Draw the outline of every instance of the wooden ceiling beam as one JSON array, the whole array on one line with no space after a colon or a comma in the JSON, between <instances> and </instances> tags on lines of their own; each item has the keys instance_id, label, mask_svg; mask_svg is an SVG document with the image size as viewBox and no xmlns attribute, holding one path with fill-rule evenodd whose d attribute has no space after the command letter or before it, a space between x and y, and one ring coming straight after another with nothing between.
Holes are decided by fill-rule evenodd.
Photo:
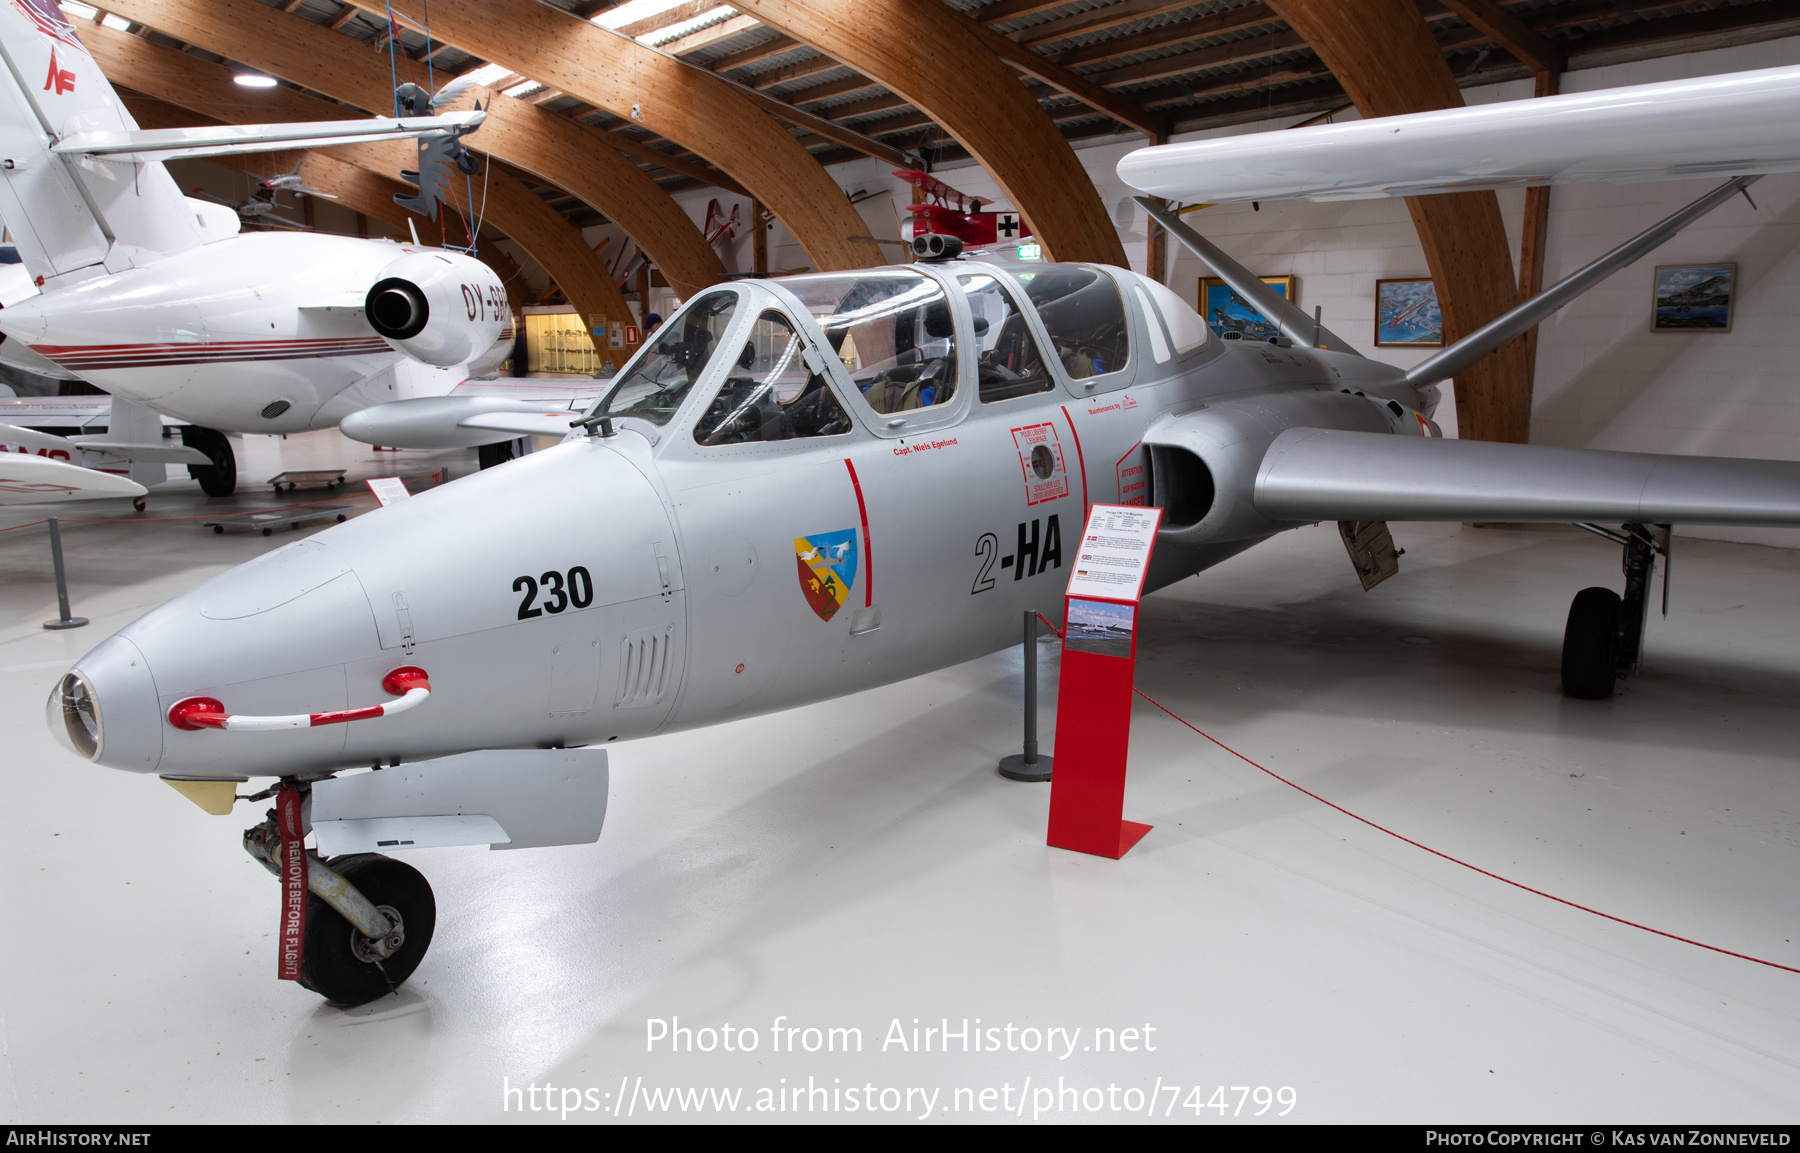
<instances>
[{"instance_id":1,"label":"wooden ceiling beam","mask_svg":"<svg viewBox=\"0 0 1800 1153\"><path fill-rule=\"evenodd\" d=\"M1265 4L1257 3L1224 12L1205 15L1144 31L1111 38L1097 43L1052 54L1051 59L1067 68L1102 62L1141 52L1166 48L1189 42L1237 33L1263 25L1279 22L1279 17Z\"/></svg>"},{"instance_id":2,"label":"wooden ceiling beam","mask_svg":"<svg viewBox=\"0 0 1800 1153\"><path fill-rule=\"evenodd\" d=\"M333 31L339 31L353 19L357 16L360 10L352 4L345 3L342 7L324 26Z\"/></svg>"},{"instance_id":3,"label":"wooden ceiling beam","mask_svg":"<svg viewBox=\"0 0 1800 1153\"><path fill-rule=\"evenodd\" d=\"M834 120L843 121L905 106L908 102L902 97L889 91L864 99L833 106L822 113Z\"/></svg>"},{"instance_id":4,"label":"wooden ceiling beam","mask_svg":"<svg viewBox=\"0 0 1800 1153\"><path fill-rule=\"evenodd\" d=\"M1093 74L1093 80L1104 86L1113 87L1186 75L1205 70L1251 63L1275 54L1310 47L1304 37L1290 29L1226 43Z\"/></svg>"},{"instance_id":5,"label":"wooden ceiling beam","mask_svg":"<svg viewBox=\"0 0 1800 1153\"><path fill-rule=\"evenodd\" d=\"M1132 102L1111 92L1090 79L1076 74L1029 49L993 31L975 20L953 10L945 9L952 19L970 33L974 40L1012 68L1042 81L1144 133L1154 142L1165 138L1168 126L1159 115L1147 112Z\"/></svg>"},{"instance_id":6,"label":"wooden ceiling beam","mask_svg":"<svg viewBox=\"0 0 1800 1153\"><path fill-rule=\"evenodd\" d=\"M492 98L491 88L463 93L465 105L478 97L489 107L489 118L466 142L469 147L533 173L583 199L645 247L671 280L696 287L716 282L725 274L717 255L688 216L642 170L612 147L613 137L517 100ZM345 37L251 0L118 0L133 20L206 47L219 54L368 110L388 107L393 97L388 63L377 54L350 50ZM238 102L256 108L261 99L238 90ZM315 118L343 115L342 109Z\"/></svg>"},{"instance_id":7,"label":"wooden ceiling beam","mask_svg":"<svg viewBox=\"0 0 1800 1153\"><path fill-rule=\"evenodd\" d=\"M825 54L763 72L747 79L747 83L760 90L777 86L844 67L842 63Z\"/></svg>"},{"instance_id":8,"label":"wooden ceiling beam","mask_svg":"<svg viewBox=\"0 0 1800 1153\"><path fill-rule=\"evenodd\" d=\"M721 41L741 35L759 26L759 22L753 17L738 15L716 24L699 29L678 39L654 46L658 50L678 57L700 51Z\"/></svg>"},{"instance_id":9,"label":"wooden ceiling beam","mask_svg":"<svg viewBox=\"0 0 1800 1153\"><path fill-rule=\"evenodd\" d=\"M991 39L1009 52L1036 55L940 3L914 0L733 0L734 6L786 34L802 37L826 55L877 81L949 132L978 158L1055 259L1125 264L1124 250L1093 182L1044 112L987 44ZM917 52L915 45L931 45L930 53Z\"/></svg>"},{"instance_id":10,"label":"wooden ceiling beam","mask_svg":"<svg viewBox=\"0 0 1800 1153\"><path fill-rule=\"evenodd\" d=\"M1105 30L1125 24L1193 6L1195 0L1123 0L1123 2L1049 21L1009 34L1009 38L1022 45L1031 48ZM973 15L980 20L983 13L978 9Z\"/></svg>"},{"instance_id":11,"label":"wooden ceiling beam","mask_svg":"<svg viewBox=\"0 0 1800 1153\"><path fill-rule=\"evenodd\" d=\"M647 18L618 27L616 31L634 39L643 35L694 19L723 5L723 0L686 0L686 2ZM591 15L583 18L591 20Z\"/></svg>"},{"instance_id":12,"label":"wooden ceiling beam","mask_svg":"<svg viewBox=\"0 0 1800 1153\"><path fill-rule=\"evenodd\" d=\"M1708 36L1744 31L1754 28L1800 21L1800 3L1795 0L1769 0L1769 2L1677 15L1601 29L1585 35L1570 46L1576 55L1585 55L1658 43L1676 43L1686 40L1701 40ZM1640 13L1649 5L1639 2ZM1663 7L1678 7L1673 2Z\"/></svg>"},{"instance_id":13,"label":"wooden ceiling beam","mask_svg":"<svg viewBox=\"0 0 1800 1153\"><path fill-rule=\"evenodd\" d=\"M1519 18L1494 0L1440 0L1447 6L1516 58L1539 72L1558 73L1565 67L1563 52Z\"/></svg>"},{"instance_id":14,"label":"wooden ceiling beam","mask_svg":"<svg viewBox=\"0 0 1800 1153\"><path fill-rule=\"evenodd\" d=\"M439 5L432 15L433 35L461 50L519 72L623 117L638 109L637 123L708 158L774 211L819 269L829 270L867 266L869 246L851 241L868 229L832 179L761 106L724 79L536 0L462 0L454 5ZM375 8L374 0L356 0L359 6ZM422 0L401 0L409 10Z\"/></svg>"},{"instance_id":15,"label":"wooden ceiling beam","mask_svg":"<svg viewBox=\"0 0 1800 1153\"><path fill-rule=\"evenodd\" d=\"M1035 15L1060 6L1068 0L1000 0L1000 2L977 10L975 14L984 24L992 25Z\"/></svg>"},{"instance_id":16,"label":"wooden ceiling beam","mask_svg":"<svg viewBox=\"0 0 1800 1153\"><path fill-rule=\"evenodd\" d=\"M828 82L804 89L789 96L787 101L798 106L880 86L875 81L863 76L857 75L840 80Z\"/></svg>"},{"instance_id":17,"label":"wooden ceiling beam","mask_svg":"<svg viewBox=\"0 0 1800 1153\"><path fill-rule=\"evenodd\" d=\"M771 39L712 61L708 66L711 71L726 72L771 58L802 47L800 42L786 35L778 35Z\"/></svg>"}]
</instances>

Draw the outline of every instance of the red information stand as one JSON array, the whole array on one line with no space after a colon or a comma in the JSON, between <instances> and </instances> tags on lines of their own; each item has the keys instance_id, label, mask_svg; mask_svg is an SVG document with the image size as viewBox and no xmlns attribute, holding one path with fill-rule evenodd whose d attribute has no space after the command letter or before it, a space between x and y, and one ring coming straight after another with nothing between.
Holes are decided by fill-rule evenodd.
<instances>
[{"instance_id":1,"label":"red information stand","mask_svg":"<svg viewBox=\"0 0 1800 1153\"><path fill-rule=\"evenodd\" d=\"M1065 631L1058 690L1057 726L1047 840L1050 846L1119 859L1152 827L1122 819L1133 689L1137 610L1162 510L1136 506L1094 505L1085 526L1065 596Z\"/></svg>"}]
</instances>

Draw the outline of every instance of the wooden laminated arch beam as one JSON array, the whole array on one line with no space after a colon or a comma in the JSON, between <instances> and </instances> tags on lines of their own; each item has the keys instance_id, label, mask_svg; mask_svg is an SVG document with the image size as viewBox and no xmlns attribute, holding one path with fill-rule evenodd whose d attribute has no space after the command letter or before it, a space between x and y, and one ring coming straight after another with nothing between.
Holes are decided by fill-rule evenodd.
<instances>
[{"instance_id":1,"label":"wooden laminated arch beam","mask_svg":"<svg viewBox=\"0 0 1800 1153\"><path fill-rule=\"evenodd\" d=\"M845 64L903 97L950 133L990 173L1054 260L1128 264L1113 222L1090 177L1042 107L977 33L1000 37L933 0L734 0L735 6Z\"/></svg>"},{"instance_id":2,"label":"wooden laminated arch beam","mask_svg":"<svg viewBox=\"0 0 1800 1153\"><path fill-rule=\"evenodd\" d=\"M879 247L854 240L869 237L867 226L825 169L768 112L727 80L537 0L460 0L431 9L431 37L631 121L697 154L734 178L784 224L819 271L851 269L881 262ZM394 12L416 27L426 25L418 0L394 5Z\"/></svg>"},{"instance_id":3,"label":"wooden laminated arch beam","mask_svg":"<svg viewBox=\"0 0 1800 1153\"><path fill-rule=\"evenodd\" d=\"M1411 0L1266 0L1316 50L1364 117L1387 116L1463 106L1461 93L1426 22ZM1518 302L1510 245L1494 192L1464 192L1406 198L1436 288L1448 343L1472 331ZM1455 378L1459 435L1466 439L1524 443L1529 436L1531 388L1523 341L1514 340Z\"/></svg>"}]
</instances>

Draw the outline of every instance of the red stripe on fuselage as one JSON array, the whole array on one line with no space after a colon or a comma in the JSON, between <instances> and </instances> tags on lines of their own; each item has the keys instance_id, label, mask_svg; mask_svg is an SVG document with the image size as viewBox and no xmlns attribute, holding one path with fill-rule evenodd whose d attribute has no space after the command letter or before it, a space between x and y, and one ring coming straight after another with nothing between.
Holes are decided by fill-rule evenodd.
<instances>
[{"instance_id":1,"label":"red stripe on fuselage","mask_svg":"<svg viewBox=\"0 0 1800 1153\"><path fill-rule=\"evenodd\" d=\"M72 371L171 366L194 364L323 358L384 353L392 350L380 338L320 338L316 339L198 343L169 343L69 346L31 345L33 351Z\"/></svg>"},{"instance_id":2,"label":"red stripe on fuselage","mask_svg":"<svg viewBox=\"0 0 1800 1153\"><path fill-rule=\"evenodd\" d=\"M1062 411L1070 426L1072 435L1077 451L1082 481L1083 493L1083 510L1084 524L1088 509L1088 486L1085 468L1085 462L1078 433L1071 415L1066 405L1062 405Z\"/></svg>"},{"instance_id":3,"label":"red stripe on fuselage","mask_svg":"<svg viewBox=\"0 0 1800 1153\"><path fill-rule=\"evenodd\" d=\"M846 457L845 462L856 495L861 521L864 543L865 597L865 607L872 606L872 580L873 574L872 551L868 519L864 497L856 471L852 462Z\"/></svg>"}]
</instances>

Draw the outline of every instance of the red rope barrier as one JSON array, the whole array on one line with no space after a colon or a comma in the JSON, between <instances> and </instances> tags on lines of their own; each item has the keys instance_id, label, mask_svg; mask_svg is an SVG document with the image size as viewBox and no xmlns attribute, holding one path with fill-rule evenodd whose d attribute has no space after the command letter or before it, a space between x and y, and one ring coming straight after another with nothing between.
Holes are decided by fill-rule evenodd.
<instances>
[{"instance_id":1,"label":"red rope barrier","mask_svg":"<svg viewBox=\"0 0 1800 1153\"><path fill-rule=\"evenodd\" d=\"M1229 754L1287 786L1352 819L1428 853L1515 888L1616 923L1714 952L1800 975L1800 968L1771 961L1688 938L1607 913L1520 883L1430 847L1376 823L1336 804L1258 763L1215 738L1134 686L1134 692L1160 711ZM1060 637L1064 633L1039 612L1038 617Z\"/></svg>"}]
</instances>

